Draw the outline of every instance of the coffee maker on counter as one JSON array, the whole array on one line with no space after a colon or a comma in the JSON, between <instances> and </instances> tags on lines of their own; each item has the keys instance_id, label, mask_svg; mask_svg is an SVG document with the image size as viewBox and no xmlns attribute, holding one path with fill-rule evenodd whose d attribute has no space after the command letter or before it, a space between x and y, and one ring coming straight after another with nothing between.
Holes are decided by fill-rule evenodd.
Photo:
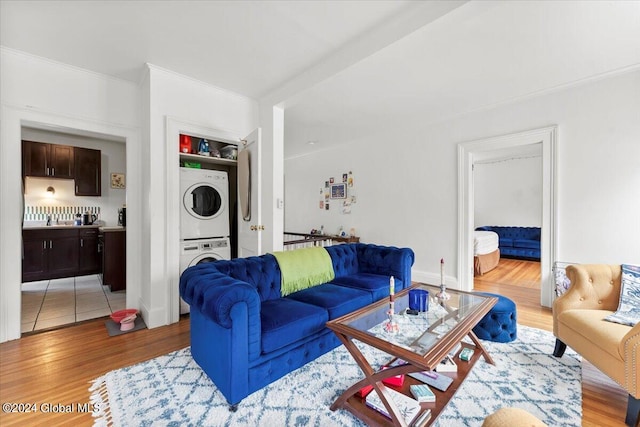
<instances>
[{"instance_id":1,"label":"coffee maker on counter","mask_svg":"<svg viewBox=\"0 0 640 427\"><path fill-rule=\"evenodd\" d=\"M126 207L125 207L118 209L118 225L121 226L126 227Z\"/></svg>"}]
</instances>

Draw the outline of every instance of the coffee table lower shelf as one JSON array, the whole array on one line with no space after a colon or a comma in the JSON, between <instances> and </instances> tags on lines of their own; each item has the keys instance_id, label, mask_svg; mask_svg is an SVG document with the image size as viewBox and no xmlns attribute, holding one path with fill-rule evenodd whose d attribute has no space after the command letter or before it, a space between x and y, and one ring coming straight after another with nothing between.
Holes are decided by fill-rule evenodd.
<instances>
[{"instance_id":1,"label":"coffee table lower shelf","mask_svg":"<svg viewBox=\"0 0 640 427\"><path fill-rule=\"evenodd\" d=\"M415 427L429 426L434 422L454 396L475 364L483 355L481 351L475 347L463 342L462 347L469 347L475 350L474 354L468 362L460 360L457 356L454 358L458 367L456 372L437 373L451 377L453 381L445 392L441 391L430 386L430 388L436 396L436 401L428 403L424 402L420 405L423 410L420 415L426 410L430 410L431 414L427 421ZM331 407L331 410L345 409L347 410L370 426L394 426L394 421L366 405L365 399L356 394L358 390L368 384L366 378L349 388ZM410 385L424 383L405 374L404 384L400 387L385 385L383 386L399 391L408 396L413 397L410 391ZM351 396L347 398L341 406L339 402L344 398L346 393L351 393ZM419 414L413 421L419 419ZM373 389L370 393L377 393Z\"/></svg>"}]
</instances>

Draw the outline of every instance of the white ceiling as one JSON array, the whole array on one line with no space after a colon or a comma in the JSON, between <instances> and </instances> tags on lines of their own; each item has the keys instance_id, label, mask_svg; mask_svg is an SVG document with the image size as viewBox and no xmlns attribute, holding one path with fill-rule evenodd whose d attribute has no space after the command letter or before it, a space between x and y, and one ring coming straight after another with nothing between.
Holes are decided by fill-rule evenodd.
<instances>
[{"instance_id":1,"label":"white ceiling","mask_svg":"<svg viewBox=\"0 0 640 427\"><path fill-rule=\"evenodd\" d=\"M640 1L457 1L229 1L0 1L0 45L136 82L146 62L258 99L268 96L285 102L285 153L287 157L342 144L392 126L402 126L413 122L430 123L640 65ZM312 147L307 141L319 141Z\"/></svg>"}]
</instances>

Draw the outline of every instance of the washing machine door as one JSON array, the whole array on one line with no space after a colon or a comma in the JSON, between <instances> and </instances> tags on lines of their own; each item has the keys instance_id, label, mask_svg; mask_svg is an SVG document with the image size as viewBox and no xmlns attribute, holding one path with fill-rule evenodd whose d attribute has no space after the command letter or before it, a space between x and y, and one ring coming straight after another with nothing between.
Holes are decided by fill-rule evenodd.
<instances>
[{"instance_id":1,"label":"washing machine door","mask_svg":"<svg viewBox=\"0 0 640 427\"><path fill-rule=\"evenodd\" d=\"M184 192L183 199L183 203L186 211L192 216L198 219L211 219L220 215L223 211L225 201L221 192L213 185L206 183L199 183L191 186Z\"/></svg>"},{"instance_id":2,"label":"washing machine door","mask_svg":"<svg viewBox=\"0 0 640 427\"><path fill-rule=\"evenodd\" d=\"M202 254L201 254L196 257L190 262L189 267L200 264L224 259L223 257L215 253L204 253Z\"/></svg>"}]
</instances>

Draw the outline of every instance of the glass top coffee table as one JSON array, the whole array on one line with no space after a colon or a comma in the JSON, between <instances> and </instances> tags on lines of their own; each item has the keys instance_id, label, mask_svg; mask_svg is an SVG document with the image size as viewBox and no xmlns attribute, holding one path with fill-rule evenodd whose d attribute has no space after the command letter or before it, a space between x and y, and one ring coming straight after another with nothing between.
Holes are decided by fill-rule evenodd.
<instances>
[{"instance_id":1,"label":"glass top coffee table","mask_svg":"<svg viewBox=\"0 0 640 427\"><path fill-rule=\"evenodd\" d=\"M497 298L484 296L456 290L447 290L448 300L437 299L438 287L418 283L394 295L394 315L389 317L390 300L384 299L327 323L327 327L334 331L362 370L366 377L349 388L331 405L331 410L346 409L370 425L386 425L405 426L417 424L425 427L433 422L451 399L480 356L493 365L493 361L472 330L497 302ZM383 379L403 374L434 370L438 364L460 345L464 337L469 337L474 344L462 343L461 348L471 347L475 352L468 362L457 357L458 350L453 358L458 367L456 372L437 372L454 380L444 392L430 386L436 397L436 402L420 403L421 413L409 420L393 401L389 387L411 398L410 385L423 383L407 375L402 386L389 386L382 383ZM388 353L392 357L385 370L376 371L353 341L359 341ZM406 314L409 304L408 292L413 289L429 290L430 300L427 311L416 314ZM377 393L390 418L386 417L368 406L358 392L365 386L373 386L371 393ZM420 417L425 411L429 411L429 416Z\"/></svg>"}]
</instances>

